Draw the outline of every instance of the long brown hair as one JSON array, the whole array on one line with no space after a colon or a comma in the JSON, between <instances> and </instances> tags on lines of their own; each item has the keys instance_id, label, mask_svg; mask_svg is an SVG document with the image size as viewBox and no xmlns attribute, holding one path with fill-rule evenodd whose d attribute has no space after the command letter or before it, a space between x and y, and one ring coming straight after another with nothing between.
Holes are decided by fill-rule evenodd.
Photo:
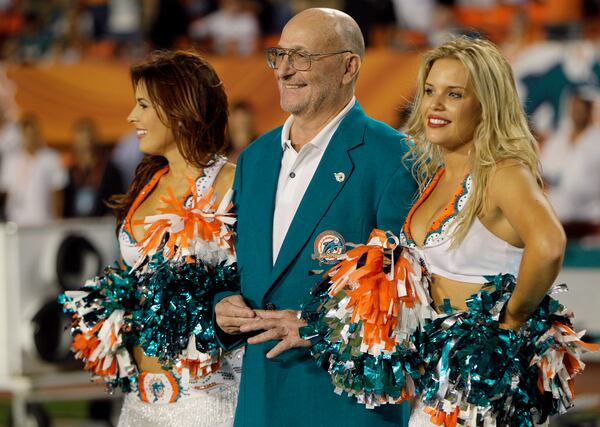
<instances>
[{"instance_id":1,"label":"long brown hair","mask_svg":"<svg viewBox=\"0 0 600 427\"><path fill-rule=\"evenodd\" d=\"M203 168L212 164L216 156L224 153L227 147L226 133L228 116L228 103L222 82L211 65L200 56L192 52L176 51L158 51L151 54L148 60L131 68L131 80L134 88L143 83L162 123L171 130L178 150L187 162L199 168ZM109 206L114 209L118 225L120 227L131 205L143 187L155 173L167 164L167 160L161 156L151 155L143 159L137 167L133 180L126 194L113 196Z\"/></svg>"}]
</instances>

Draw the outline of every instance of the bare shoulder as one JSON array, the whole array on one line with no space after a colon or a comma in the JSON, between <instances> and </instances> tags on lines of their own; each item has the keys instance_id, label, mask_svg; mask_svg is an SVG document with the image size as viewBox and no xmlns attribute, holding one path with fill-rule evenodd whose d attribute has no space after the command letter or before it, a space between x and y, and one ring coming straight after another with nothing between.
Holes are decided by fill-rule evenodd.
<instances>
[{"instance_id":1,"label":"bare shoulder","mask_svg":"<svg viewBox=\"0 0 600 427\"><path fill-rule=\"evenodd\" d=\"M492 173L488 185L488 194L490 201L493 205L513 205L529 200L544 198L543 192L534 175L528 166L517 160L508 159L502 161L497 164Z\"/></svg>"},{"instance_id":2,"label":"bare shoulder","mask_svg":"<svg viewBox=\"0 0 600 427\"><path fill-rule=\"evenodd\" d=\"M236 165L230 162L226 162L221 169L215 179L214 186L215 191L221 198L232 187L235 175Z\"/></svg>"},{"instance_id":3,"label":"bare shoulder","mask_svg":"<svg viewBox=\"0 0 600 427\"><path fill-rule=\"evenodd\" d=\"M535 175L528 166L518 161L511 160L499 163L490 178L488 192L490 207L502 217L506 219L518 237L512 244L519 246L518 241L522 241L525 246L541 239L551 239L553 244L561 245L563 233L560 223L556 217L550 204L537 180Z\"/></svg>"},{"instance_id":4,"label":"bare shoulder","mask_svg":"<svg viewBox=\"0 0 600 427\"><path fill-rule=\"evenodd\" d=\"M496 165L494 169L494 175L501 174L507 174L514 173L518 171L526 172L530 174L529 170L526 165L522 162L516 159L506 159L499 161Z\"/></svg>"},{"instance_id":5,"label":"bare shoulder","mask_svg":"<svg viewBox=\"0 0 600 427\"><path fill-rule=\"evenodd\" d=\"M233 180L235 176L236 165L235 164L228 161L223 165L223 166L218 176L219 178L224 180L228 182L230 182L230 186L233 184Z\"/></svg>"},{"instance_id":6,"label":"bare shoulder","mask_svg":"<svg viewBox=\"0 0 600 427\"><path fill-rule=\"evenodd\" d=\"M536 179L531 171L526 165L519 161L514 159L507 159L499 162L492 172L489 182L489 187L491 191L510 188L515 186L520 187L528 187L531 185L538 187Z\"/></svg>"}]
</instances>

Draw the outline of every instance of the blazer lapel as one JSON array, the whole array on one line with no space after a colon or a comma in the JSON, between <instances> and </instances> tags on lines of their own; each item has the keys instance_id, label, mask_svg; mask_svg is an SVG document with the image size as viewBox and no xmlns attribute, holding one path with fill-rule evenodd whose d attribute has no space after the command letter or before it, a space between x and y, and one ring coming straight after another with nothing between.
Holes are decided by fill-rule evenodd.
<instances>
[{"instance_id":1,"label":"blazer lapel","mask_svg":"<svg viewBox=\"0 0 600 427\"><path fill-rule=\"evenodd\" d=\"M272 271L269 283L269 287L276 281L302 249L314 231L317 225L347 181L352 173L354 166L349 156L349 150L362 143L366 121L366 116L357 102L353 108L343 120L331 140L306 191L289 228Z\"/></svg>"},{"instance_id":2,"label":"blazer lapel","mask_svg":"<svg viewBox=\"0 0 600 427\"><path fill-rule=\"evenodd\" d=\"M253 205L255 210L254 225L254 229L256 234L255 243L255 253L262 255L255 258L259 263L258 267L262 273L259 277L269 277L273 266L272 259L272 237L273 217L277 187L282 155L280 132L278 132L270 143L265 145L265 149L261 159L261 170L268 172L257 175L257 180L252 187L254 192L250 195L254 200Z\"/></svg>"}]
</instances>

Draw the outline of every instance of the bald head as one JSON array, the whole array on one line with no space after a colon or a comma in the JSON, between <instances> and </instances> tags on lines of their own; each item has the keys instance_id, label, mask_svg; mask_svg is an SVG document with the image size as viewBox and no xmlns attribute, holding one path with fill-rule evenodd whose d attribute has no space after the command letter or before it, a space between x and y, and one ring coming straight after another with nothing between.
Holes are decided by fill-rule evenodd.
<instances>
[{"instance_id":1,"label":"bald head","mask_svg":"<svg viewBox=\"0 0 600 427\"><path fill-rule=\"evenodd\" d=\"M335 50L349 50L363 58L365 50L364 39L359 27L355 20L344 12L335 9L325 8L311 8L303 11L294 16L285 26L284 31L289 28L302 28L311 33L325 46L329 46Z\"/></svg>"},{"instance_id":2,"label":"bald head","mask_svg":"<svg viewBox=\"0 0 600 427\"><path fill-rule=\"evenodd\" d=\"M301 127L301 122L323 125L338 114L352 99L361 65L361 58L364 53L364 43L359 27L351 17L344 13L333 9L312 8L299 13L290 20L284 28L277 46L283 54L274 70L280 93L280 103L283 110L294 115L296 130ZM299 65L300 71L295 67Z\"/></svg>"}]
</instances>

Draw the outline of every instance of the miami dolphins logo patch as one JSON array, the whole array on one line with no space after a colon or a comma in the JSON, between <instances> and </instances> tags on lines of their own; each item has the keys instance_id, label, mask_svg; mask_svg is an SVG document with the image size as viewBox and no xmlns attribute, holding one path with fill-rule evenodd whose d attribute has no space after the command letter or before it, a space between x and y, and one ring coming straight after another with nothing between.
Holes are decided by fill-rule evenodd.
<instances>
[{"instance_id":1,"label":"miami dolphins logo patch","mask_svg":"<svg viewBox=\"0 0 600 427\"><path fill-rule=\"evenodd\" d=\"M314 243L314 252L312 256L313 259L325 264L334 264L339 261L341 256L346 252L346 244L345 240L341 234L332 230L326 230L318 235Z\"/></svg>"},{"instance_id":2,"label":"miami dolphins logo patch","mask_svg":"<svg viewBox=\"0 0 600 427\"><path fill-rule=\"evenodd\" d=\"M157 403L161 404L172 403L178 400L180 393L180 388L178 379L171 373L167 372L163 374L159 373L155 374L148 372L142 372L138 377L137 384L137 388L140 399L144 402L149 403Z\"/></svg>"}]
</instances>

